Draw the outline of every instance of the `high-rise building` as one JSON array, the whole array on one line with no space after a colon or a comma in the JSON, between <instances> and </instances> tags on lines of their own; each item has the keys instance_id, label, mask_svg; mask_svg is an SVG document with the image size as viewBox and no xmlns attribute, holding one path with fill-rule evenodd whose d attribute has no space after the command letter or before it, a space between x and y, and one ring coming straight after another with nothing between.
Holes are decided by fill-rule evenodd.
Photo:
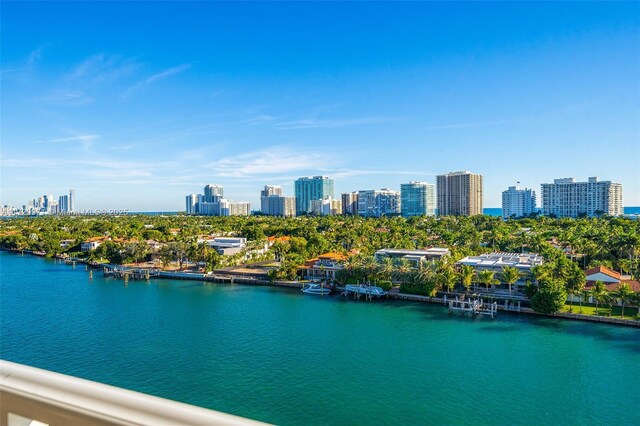
<instances>
[{"instance_id":1,"label":"high-rise building","mask_svg":"<svg viewBox=\"0 0 640 426\"><path fill-rule=\"evenodd\" d=\"M191 194L186 196L186 210L187 214L194 214L218 216L243 215L250 215L250 203L246 202L235 202L223 198L223 187L219 185L206 185L204 189L205 194Z\"/></svg>"},{"instance_id":2,"label":"high-rise building","mask_svg":"<svg viewBox=\"0 0 640 426\"><path fill-rule=\"evenodd\" d=\"M335 200L332 198L327 198L322 200L311 200L311 213L318 215L337 215L342 213L342 200Z\"/></svg>"},{"instance_id":3,"label":"high-rise building","mask_svg":"<svg viewBox=\"0 0 640 426\"><path fill-rule=\"evenodd\" d=\"M295 181L296 214L307 213L311 212L311 200L322 200L330 197L334 198L334 181L328 177L324 176L316 176L312 177L301 177Z\"/></svg>"},{"instance_id":4,"label":"high-rise building","mask_svg":"<svg viewBox=\"0 0 640 426\"><path fill-rule=\"evenodd\" d=\"M416 181L412 181L407 184L401 184L401 213L403 217L430 215L435 215L435 185L430 183Z\"/></svg>"},{"instance_id":5,"label":"high-rise building","mask_svg":"<svg viewBox=\"0 0 640 426\"><path fill-rule=\"evenodd\" d=\"M343 193L341 197L342 199L342 214L347 215L358 215L358 201L357 192L351 192L349 193Z\"/></svg>"},{"instance_id":6,"label":"high-rise building","mask_svg":"<svg viewBox=\"0 0 640 426\"><path fill-rule=\"evenodd\" d=\"M51 214L55 215L60 213L59 206L57 201L50 201L48 207L48 212Z\"/></svg>"},{"instance_id":7,"label":"high-rise building","mask_svg":"<svg viewBox=\"0 0 640 426\"><path fill-rule=\"evenodd\" d=\"M44 195L43 197L44 201L43 204L43 208L46 212L50 212L52 203L53 203L53 195Z\"/></svg>"},{"instance_id":8,"label":"high-rise building","mask_svg":"<svg viewBox=\"0 0 640 426\"><path fill-rule=\"evenodd\" d=\"M65 195L61 195L63 196L59 196L58 205L59 214L60 213L66 213L70 211L69 208L69 196Z\"/></svg>"},{"instance_id":9,"label":"high-rise building","mask_svg":"<svg viewBox=\"0 0 640 426\"><path fill-rule=\"evenodd\" d=\"M368 217L380 217L386 215L395 215L401 213L400 198L400 193L386 188L379 190L366 190L358 191L357 198L357 211L358 215Z\"/></svg>"},{"instance_id":10,"label":"high-rise building","mask_svg":"<svg viewBox=\"0 0 640 426\"><path fill-rule=\"evenodd\" d=\"M260 194L261 197L268 197L274 195L281 196L283 193L282 188L281 186L265 185Z\"/></svg>"},{"instance_id":11,"label":"high-rise building","mask_svg":"<svg viewBox=\"0 0 640 426\"><path fill-rule=\"evenodd\" d=\"M213 216L221 216L221 209L220 202L209 202L203 201L205 202L199 202L196 206L197 213L200 215Z\"/></svg>"},{"instance_id":12,"label":"high-rise building","mask_svg":"<svg viewBox=\"0 0 640 426\"><path fill-rule=\"evenodd\" d=\"M261 212L266 215L281 216L295 216L295 205L293 208L294 212L292 214L289 208L290 204L296 201L291 197L282 197L283 192L281 186L266 185L260 192L261 208Z\"/></svg>"},{"instance_id":13,"label":"high-rise building","mask_svg":"<svg viewBox=\"0 0 640 426\"><path fill-rule=\"evenodd\" d=\"M198 194L191 194L186 196L186 214L197 214L198 212L197 208L198 202Z\"/></svg>"},{"instance_id":14,"label":"high-rise building","mask_svg":"<svg viewBox=\"0 0 640 426\"><path fill-rule=\"evenodd\" d=\"M573 178L555 179L553 184L542 184L542 214L547 215L553 215L559 217L577 217L583 214L591 217L603 214L614 216L622 215L623 211L622 202L622 184L609 181L598 181L597 177L590 177L587 182L575 182Z\"/></svg>"},{"instance_id":15,"label":"high-rise building","mask_svg":"<svg viewBox=\"0 0 640 426\"><path fill-rule=\"evenodd\" d=\"M270 195L272 196L261 197L261 212L266 215L288 217L295 216L295 197L287 197L279 195Z\"/></svg>"},{"instance_id":16,"label":"high-rise building","mask_svg":"<svg viewBox=\"0 0 640 426\"><path fill-rule=\"evenodd\" d=\"M466 171L460 171L437 176L437 203L439 215L452 215L467 216L483 214L483 176Z\"/></svg>"},{"instance_id":17,"label":"high-rise building","mask_svg":"<svg viewBox=\"0 0 640 426\"><path fill-rule=\"evenodd\" d=\"M239 215L246 216L250 214L250 202L235 202L225 199L221 199L220 203L220 216L232 216Z\"/></svg>"},{"instance_id":18,"label":"high-rise building","mask_svg":"<svg viewBox=\"0 0 640 426\"><path fill-rule=\"evenodd\" d=\"M204 187L204 192L205 202L216 202L220 201L223 197L223 187L220 185L213 185L209 184Z\"/></svg>"},{"instance_id":19,"label":"high-rise building","mask_svg":"<svg viewBox=\"0 0 640 426\"><path fill-rule=\"evenodd\" d=\"M70 189L69 194L68 211L73 212L75 211L75 191L74 189Z\"/></svg>"},{"instance_id":20,"label":"high-rise building","mask_svg":"<svg viewBox=\"0 0 640 426\"><path fill-rule=\"evenodd\" d=\"M526 188L522 189L518 186L513 186L502 192L502 214L504 219L515 217L523 217L535 213L536 209L536 196L535 191Z\"/></svg>"}]
</instances>

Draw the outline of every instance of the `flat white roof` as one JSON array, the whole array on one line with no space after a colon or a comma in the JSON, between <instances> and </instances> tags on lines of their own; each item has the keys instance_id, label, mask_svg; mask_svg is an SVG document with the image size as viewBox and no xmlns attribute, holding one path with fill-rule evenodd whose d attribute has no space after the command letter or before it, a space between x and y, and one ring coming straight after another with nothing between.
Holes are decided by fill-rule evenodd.
<instances>
[{"instance_id":1,"label":"flat white roof","mask_svg":"<svg viewBox=\"0 0 640 426\"><path fill-rule=\"evenodd\" d=\"M484 267L495 267L514 266L523 269L528 269L533 266L542 264L544 260L543 260L542 256L536 253L490 253L477 256L468 256L456 263L460 264Z\"/></svg>"},{"instance_id":2,"label":"flat white roof","mask_svg":"<svg viewBox=\"0 0 640 426\"><path fill-rule=\"evenodd\" d=\"M394 254L415 255L419 256L430 255L440 255L449 253L449 249L443 248L434 247L434 248L418 250L414 249L397 249L393 248L381 249L375 252L377 254Z\"/></svg>"}]
</instances>

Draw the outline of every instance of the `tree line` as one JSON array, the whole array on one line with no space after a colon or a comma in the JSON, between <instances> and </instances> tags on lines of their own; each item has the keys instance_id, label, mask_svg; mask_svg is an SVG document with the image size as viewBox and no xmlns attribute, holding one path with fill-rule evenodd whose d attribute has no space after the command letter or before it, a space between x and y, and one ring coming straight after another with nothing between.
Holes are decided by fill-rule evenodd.
<instances>
[{"instance_id":1,"label":"tree line","mask_svg":"<svg viewBox=\"0 0 640 426\"><path fill-rule=\"evenodd\" d=\"M403 291L428 295L436 291L466 289L471 285L490 286L499 281L510 286L518 279L508 270L492 274L487 270L474 275L464 268L455 268L453 262L466 256L498 251L540 253L546 262L534 272L527 291L532 303L542 310L551 310L555 305L548 300L559 300L562 295L583 295L583 269L603 265L637 279L640 275L640 221L623 218L597 218L557 219L545 217L510 220L487 216L459 217L396 217L366 218L355 216L308 216L293 218L254 216L211 217L176 215L164 216L128 215L124 216L52 216L4 219L0 221L0 244L3 248L42 251L50 255L65 253L79 254L81 242L93 237L111 237L112 241L107 241L87 256L107 258L115 264L148 260L150 253L146 240L155 240L163 244L159 254L163 262L201 261L212 269L243 260L226 259L197 240L203 236L220 235L242 236L258 246L272 236L290 238L274 244L268 257L277 257L283 266L273 274L283 278L294 278L298 266L306 260L326 252L359 253L347 262L343 279L372 280L379 282L400 281ZM409 268L403 263L384 262L373 267L372 255L381 248L418 249L434 246L448 248L452 254L449 261L423 267ZM63 240L73 240L66 250L59 243ZM594 301L607 304L606 298L592 296ZM625 300L632 301L625 296L617 296Z\"/></svg>"}]
</instances>

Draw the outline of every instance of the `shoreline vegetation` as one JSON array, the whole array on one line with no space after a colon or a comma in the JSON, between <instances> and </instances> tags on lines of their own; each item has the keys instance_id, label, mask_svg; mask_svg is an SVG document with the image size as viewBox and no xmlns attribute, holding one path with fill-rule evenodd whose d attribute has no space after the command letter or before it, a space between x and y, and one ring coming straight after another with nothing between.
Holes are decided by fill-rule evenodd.
<instances>
[{"instance_id":1,"label":"shoreline vegetation","mask_svg":"<svg viewBox=\"0 0 640 426\"><path fill-rule=\"evenodd\" d=\"M501 302L523 303L519 312L544 314L557 317L640 326L640 293L624 282L611 291L600 280L587 286L584 270L602 266L628 277L631 283L640 276L640 222L623 218L591 218L569 219L533 218L506 221L490 216L458 217L370 218L338 216L283 218L262 216L232 217L126 215L122 216L13 218L0 220L0 247L6 250L87 263L97 268L106 265L155 272L154 278L165 278L300 287L304 281L299 279L300 268L307 260L328 252L343 253L346 259L331 281L338 286L358 282L367 282L391 290L395 298L443 303L444 297L482 297ZM546 262L533 268L523 292L512 290L512 284L524 277L506 267L499 274L473 270L455 263L463 257L491 252L540 253ZM405 260L375 259L372 253L383 248L421 249L427 247L447 247L451 253L447 258L413 267ZM221 255L206 243L210 238L236 236L248 239L246 247L232 255ZM98 241L88 251L85 244Z\"/></svg>"}]
</instances>

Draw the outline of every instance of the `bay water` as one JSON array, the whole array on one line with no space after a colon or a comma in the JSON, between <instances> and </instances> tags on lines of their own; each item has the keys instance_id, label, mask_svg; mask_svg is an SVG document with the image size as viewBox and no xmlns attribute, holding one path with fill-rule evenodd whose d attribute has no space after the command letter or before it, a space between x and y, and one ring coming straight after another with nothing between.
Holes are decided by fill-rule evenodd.
<instances>
[{"instance_id":1,"label":"bay water","mask_svg":"<svg viewBox=\"0 0 640 426\"><path fill-rule=\"evenodd\" d=\"M640 329L504 313L495 318L463 318L448 314L444 306L387 300L360 302L337 296L313 296L289 289L254 286L211 284L193 281L156 280L124 283L95 272L91 283L83 265L75 267L28 255L0 252L0 356L4 359L272 423L287 425L338 424L440 424L640 425Z\"/></svg>"}]
</instances>

